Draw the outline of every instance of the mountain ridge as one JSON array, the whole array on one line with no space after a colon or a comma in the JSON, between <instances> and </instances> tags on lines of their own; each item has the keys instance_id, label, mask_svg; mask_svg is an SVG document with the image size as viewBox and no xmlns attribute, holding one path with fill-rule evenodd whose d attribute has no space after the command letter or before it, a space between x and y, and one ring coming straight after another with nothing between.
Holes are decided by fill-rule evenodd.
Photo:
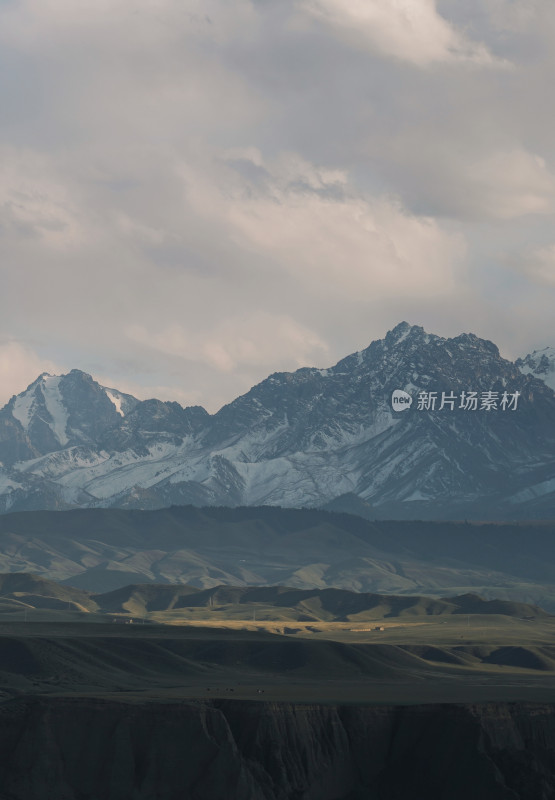
<instances>
[{"instance_id":1,"label":"mountain ridge","mask_svg":"<svg viewBox=\"0 0 555 800\"><path fill-rule=\"evenodd\" d=\"M174 402L138 399L102 385L78 369L60 377L43 373L22 394L13 396L0 413L0 511L81 507L157 508L174 504L320 506L348 494L392 517L497 517L538 517L555 515L555 393L539 376L546 359L512 362L502 358L496 345L467 332L447 340L403 321L379 340L326 369L304 367L293 373L274 373L212 415L199 406L184 408ZM412 403L403 413L391 404L395 389L411 395ZM421 397L433 397L435 407L421 408ZM485 397L495 395L495 404L488 412ZM483 405L469 406L472 391Z\"/></svg>"},{"instance_id":2,"label":"mountain ridge","mask_svg":"<svg viewBox=\"0 0 555 800\"><path fill-rule=\"evenodd\" d=\"M486 597L537 604L549 611L555 611L555 521L505 523L412 521L368 521L358 516L312 509L291 509L271 507L199 508L191 505L157 510L87 509L18 512L0 516L0 572L29 572L80 590L102 593L139 583L186 584L200 590L212 590L215 586L256 587L281 584L297 590L336 589L387 595L424 595L436 598L473 593Z\"/></svg>"},{"instance_id":3,"label":"mountain ridge","mask_svg":"<svg viewBox=\"0 0 555 800\"><path fill-rule=\"evenodd\" d=\"M407 615L412 616L450 614L492 614L531 619L550 617L549 613L534 605L512 601L493 599L487 600L474 593L437 598L418 595L398 595L358 592L337 588L302 589L283 585L265 586L236 586L222 584L206 589L180 583L146 583L129 584L118 589L100 593L75 588L68 583L62 584L32 573L18 572L14 573L0 573L0 589L2 601L11 600L30 608L46 608L44 601L59 601L59 608L68 607L86 612L125 613L140 616L153 611L172 611L187 607L204 608L222 613L222 607L247 607L246 615L254 608L275 609L279 619L280 609L310 616L313 621L348 621L352 616L362 619L361 615L370 613L385 618L397 618ZM265 619L271 619L267 611Z\"/></svg>"}]
</instances>

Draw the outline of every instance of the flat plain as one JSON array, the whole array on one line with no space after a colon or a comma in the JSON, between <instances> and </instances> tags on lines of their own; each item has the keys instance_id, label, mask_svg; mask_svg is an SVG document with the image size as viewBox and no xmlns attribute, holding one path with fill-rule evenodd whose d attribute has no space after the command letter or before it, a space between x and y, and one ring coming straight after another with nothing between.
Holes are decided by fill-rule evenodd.
<instances>
[{"instance_id":1,"label":"flat plain","mask_svg":"<svg viewBox=\"0 0 555 800\"><path fill-rule=\"evenodd\" d=\"M401 616L357 615L343 621L296 620L292 609L246 608L228 607L190 608L145 613L140 617L125 613L107 615L69 610L33 609L0 613L0 687L6 700L22 694L110 697L130 701L223 698L309 703L402 704L507 701L555 702L555 617L540 614L537 618L522 618L501 614L445 614Z\"/></svg>"}]
</instances>

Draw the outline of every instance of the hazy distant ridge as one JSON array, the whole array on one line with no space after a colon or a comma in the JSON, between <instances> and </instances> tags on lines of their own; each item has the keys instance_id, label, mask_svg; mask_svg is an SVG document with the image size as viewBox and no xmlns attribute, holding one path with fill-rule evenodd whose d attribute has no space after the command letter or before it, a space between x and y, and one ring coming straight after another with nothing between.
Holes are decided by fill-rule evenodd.
<instances>
[{"instance_id":1,"label":"hazy distant ridge","mask_svg":"<svg viewBox=\"0 0 555 800\"><path fill-rule=\"evenodd\" d=\"M555 612L555 523L490 524L443 522L369 522L359 517L316 510L265 508L196 508L191 506L152 511L89 509L60 512L25 512L0 516L0 573L28 572L90 592L103 593L138 584L185 584L194 590L211 590L220 585L235 587L287 586L294 590L342 589L370 594L448 596L468 594L535 604Z\"/></svg>"}]
</instances>

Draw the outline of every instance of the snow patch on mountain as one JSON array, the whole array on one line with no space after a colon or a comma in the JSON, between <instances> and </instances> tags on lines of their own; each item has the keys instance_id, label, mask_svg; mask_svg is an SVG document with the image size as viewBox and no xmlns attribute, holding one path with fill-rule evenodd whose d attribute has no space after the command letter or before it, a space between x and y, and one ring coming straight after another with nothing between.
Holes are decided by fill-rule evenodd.
<instances>
[{"instance_id":1,"label":"snow patch on mountain","mask_svg":"<svg viewBox=\"0 0 555 800\"><path fill-rule=\"evenodd\" d=\"M522 358L518 359L515 363L523 374L531 374L545 382L549 387L555 391L555 348L551 347L546 347L540 350L536 350Z\"/></svg>"},{"instance_id":2,"label":"snow patch on mountain","mask_svg":"<svg viewBox=\"0 0 555 800\"><path fill-rule=\"evenodd\" d=\"M99 452L83 446L76 446L15 464L13 469L21 473L28 473L45 478L57 480L67 474L76 474L85 469L89 469L105 462L111 457L104 451Z\"/></svg>"},{"instance_id":3,"label":"snow patch on mountain","mask_svg":"<svg viewBox=\"0 0 555 800\"><path fill-rule=\"evenodd\" d=\"M23 428L27 433L34 418L38 417L43 422L50 428L60 445L65 446L69 440L67 433L68 412L60 391L60 382L63 376L52 376L44 373L24 392L15 398L12 410L13 417L19 421ZM40 416L41 410L40 396L44 403L42 414L46 410L48 419Z\"/></svg>"},{"instance_id":4,"label":"snow patch on mountain","mask_svg":"<svg viewBox=\"0 0 555 800\"><path fill-rule=\"evenodd\" d=\"M36 401L34 389L30 388L28 390L16 397L12 410L12 414L15 419L19 421L25 431L28 430L33 414Z\"/></svg>"},{"instance_id":5,"label":"snow patch on mountain","mask_svg":"<svg viewBox=\"0 0 555 800\"><path fill-rule=\"evenodd\" d=\"M300 452L293 455L256 463L240 462L233 462L233 466L244 480L244 496L248 505L281 505L296 506L318 504L323 493L342 494L352 491L357 482L359 475L358 470L352 468L352 475L346 470L338 470L336 459L329 460L322 453L304 453Z\"/></svg>"},{"instance_id":6,"label":"snow patch on mountain","mask_svg":"<svg viewBox=\"0 0 555 800\"><path fill-rule=\"evenodd\" d=\"M122 409L122 400L121 396L118 396L107 389L105 391L108 398L114 405L119 415L123 417L125 415Z\"/></svg>"},{"instance_id":7,"label":"snow patch on mountain","mask_svg":"<svg viewBox=\"0 0 555 800\"><path fill-rule=\"evenodd\" d=\"M188 440L179 446L166 442L155 442L141 455L132 450L113 453L102 451L98 453L82 446L70 448L29 461L16 464L14 468L21 472L55 481L63 490L63 496L69 503L78 490L82 490L92 497L102 501L127 490L133 486L148 488L172 476L183 467L183 452L188 446Z\"/></svg>"},{"instance_id":8,"label":"snow patch on mountain","mask_svg":"<svg viewBox=\"0 0 555 800\"><path fill-rule=\"evenodd\" d=\"M10 492L15 489L22 488L24 487L22 485L14 481L2 470L0 470L0 495Z\"/></svg>"},{"instance_id":9,"label":"snow patch on mountain","mask_svg":"<svg viewBox=\"0 0 555 800\"><path fill-rule=\"evenodd\" d=\"M41 388L47 410L52 420L49 426L62 446L66 445L68 441L67 431L68 413L61 395L59 386L62 376L44 376L42 381Z\"/></svg>"},{"instance_id":10,"label":"snow patch on mountain","mask_svg":"<svg viewBox=\"0 0 555 800\"><path fill-rule=\"evenodd\" d=\"M397 345L404 341L411 333L411 326L404 322L404 328L400 332L396 340ZM401 328L401 326L398 327Z\"/></svg>"},{"instance_id":11,"label":"snow patch on mountain","mask_svg":"<svg viewBox=\"0 0 555 800\"><path fill-rule=\"evenodd\" d=\"M555 478L553 478L530 487L528 487L514 495L510 500L511 503L516 503L528 500L555 492Z\"/></svg>"}]
</instances>

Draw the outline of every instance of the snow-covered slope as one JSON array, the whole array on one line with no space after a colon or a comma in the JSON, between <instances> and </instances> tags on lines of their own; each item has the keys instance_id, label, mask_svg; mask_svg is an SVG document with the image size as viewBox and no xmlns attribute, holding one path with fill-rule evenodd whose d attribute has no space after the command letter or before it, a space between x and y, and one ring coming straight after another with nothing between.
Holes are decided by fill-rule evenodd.
<instances>
[{"instance_id":1,"label":"snow-covered slope","mask_svg":"<svg viewBox=\"0 0 555 800\"><path fill-rule=\"evenodd\" d=\"M30 456L42 454L79 443L97 444L98 437L103 431L112 429L119 422L119 418L133 410L139 402L134 397L101 386L88 375L78 370L73 370L66 376L52 376L44 372L21 394L12 398L0 414L0 419L4 421L12 420L18 423L19 440ZM11 460L9 454L3 452L4 460ZM3 437L5 447L7 440Z\"/></svg>"},{"instance_id":2,"label":"snow-covered slope","mask_svg":"<svg viewBox=\"0 0 555 800\"><path fill-rule=\"evenodd\" d=\"M542 380L551 388L555 391L555 348L551 347L546 347L540 350L536 350L515 362L523 374L531 374Z\"/></svg>"},{"instance_id":3,"label":"snow-covered slope","mask_svg":"<svg viewBox=\"0 0 555 800\"><path fill-rule=\"evenodd\" d=\"M275 373L212 416L201 408L151 400L141 402L114 389L106 389L77 369L64 376L42 376L0 411L0 509L5 510L83 506L159 507L173 504L319 506L341 496L360 499L382 516L555 516L555 394L539 377L500 357L497 346L468 333L449 339L428 334L420 327L402 323L380 340L327 369L302 368L294 373ZM412 397L412 404L401 412L392 407L393 390L402 390ZM436 408L420 408L419 393L436 393ZM480 407L487 392L495 392L494 408ZM463 404L475 391L481 404L474 409Z\"/></svg>"}]
</instances>

